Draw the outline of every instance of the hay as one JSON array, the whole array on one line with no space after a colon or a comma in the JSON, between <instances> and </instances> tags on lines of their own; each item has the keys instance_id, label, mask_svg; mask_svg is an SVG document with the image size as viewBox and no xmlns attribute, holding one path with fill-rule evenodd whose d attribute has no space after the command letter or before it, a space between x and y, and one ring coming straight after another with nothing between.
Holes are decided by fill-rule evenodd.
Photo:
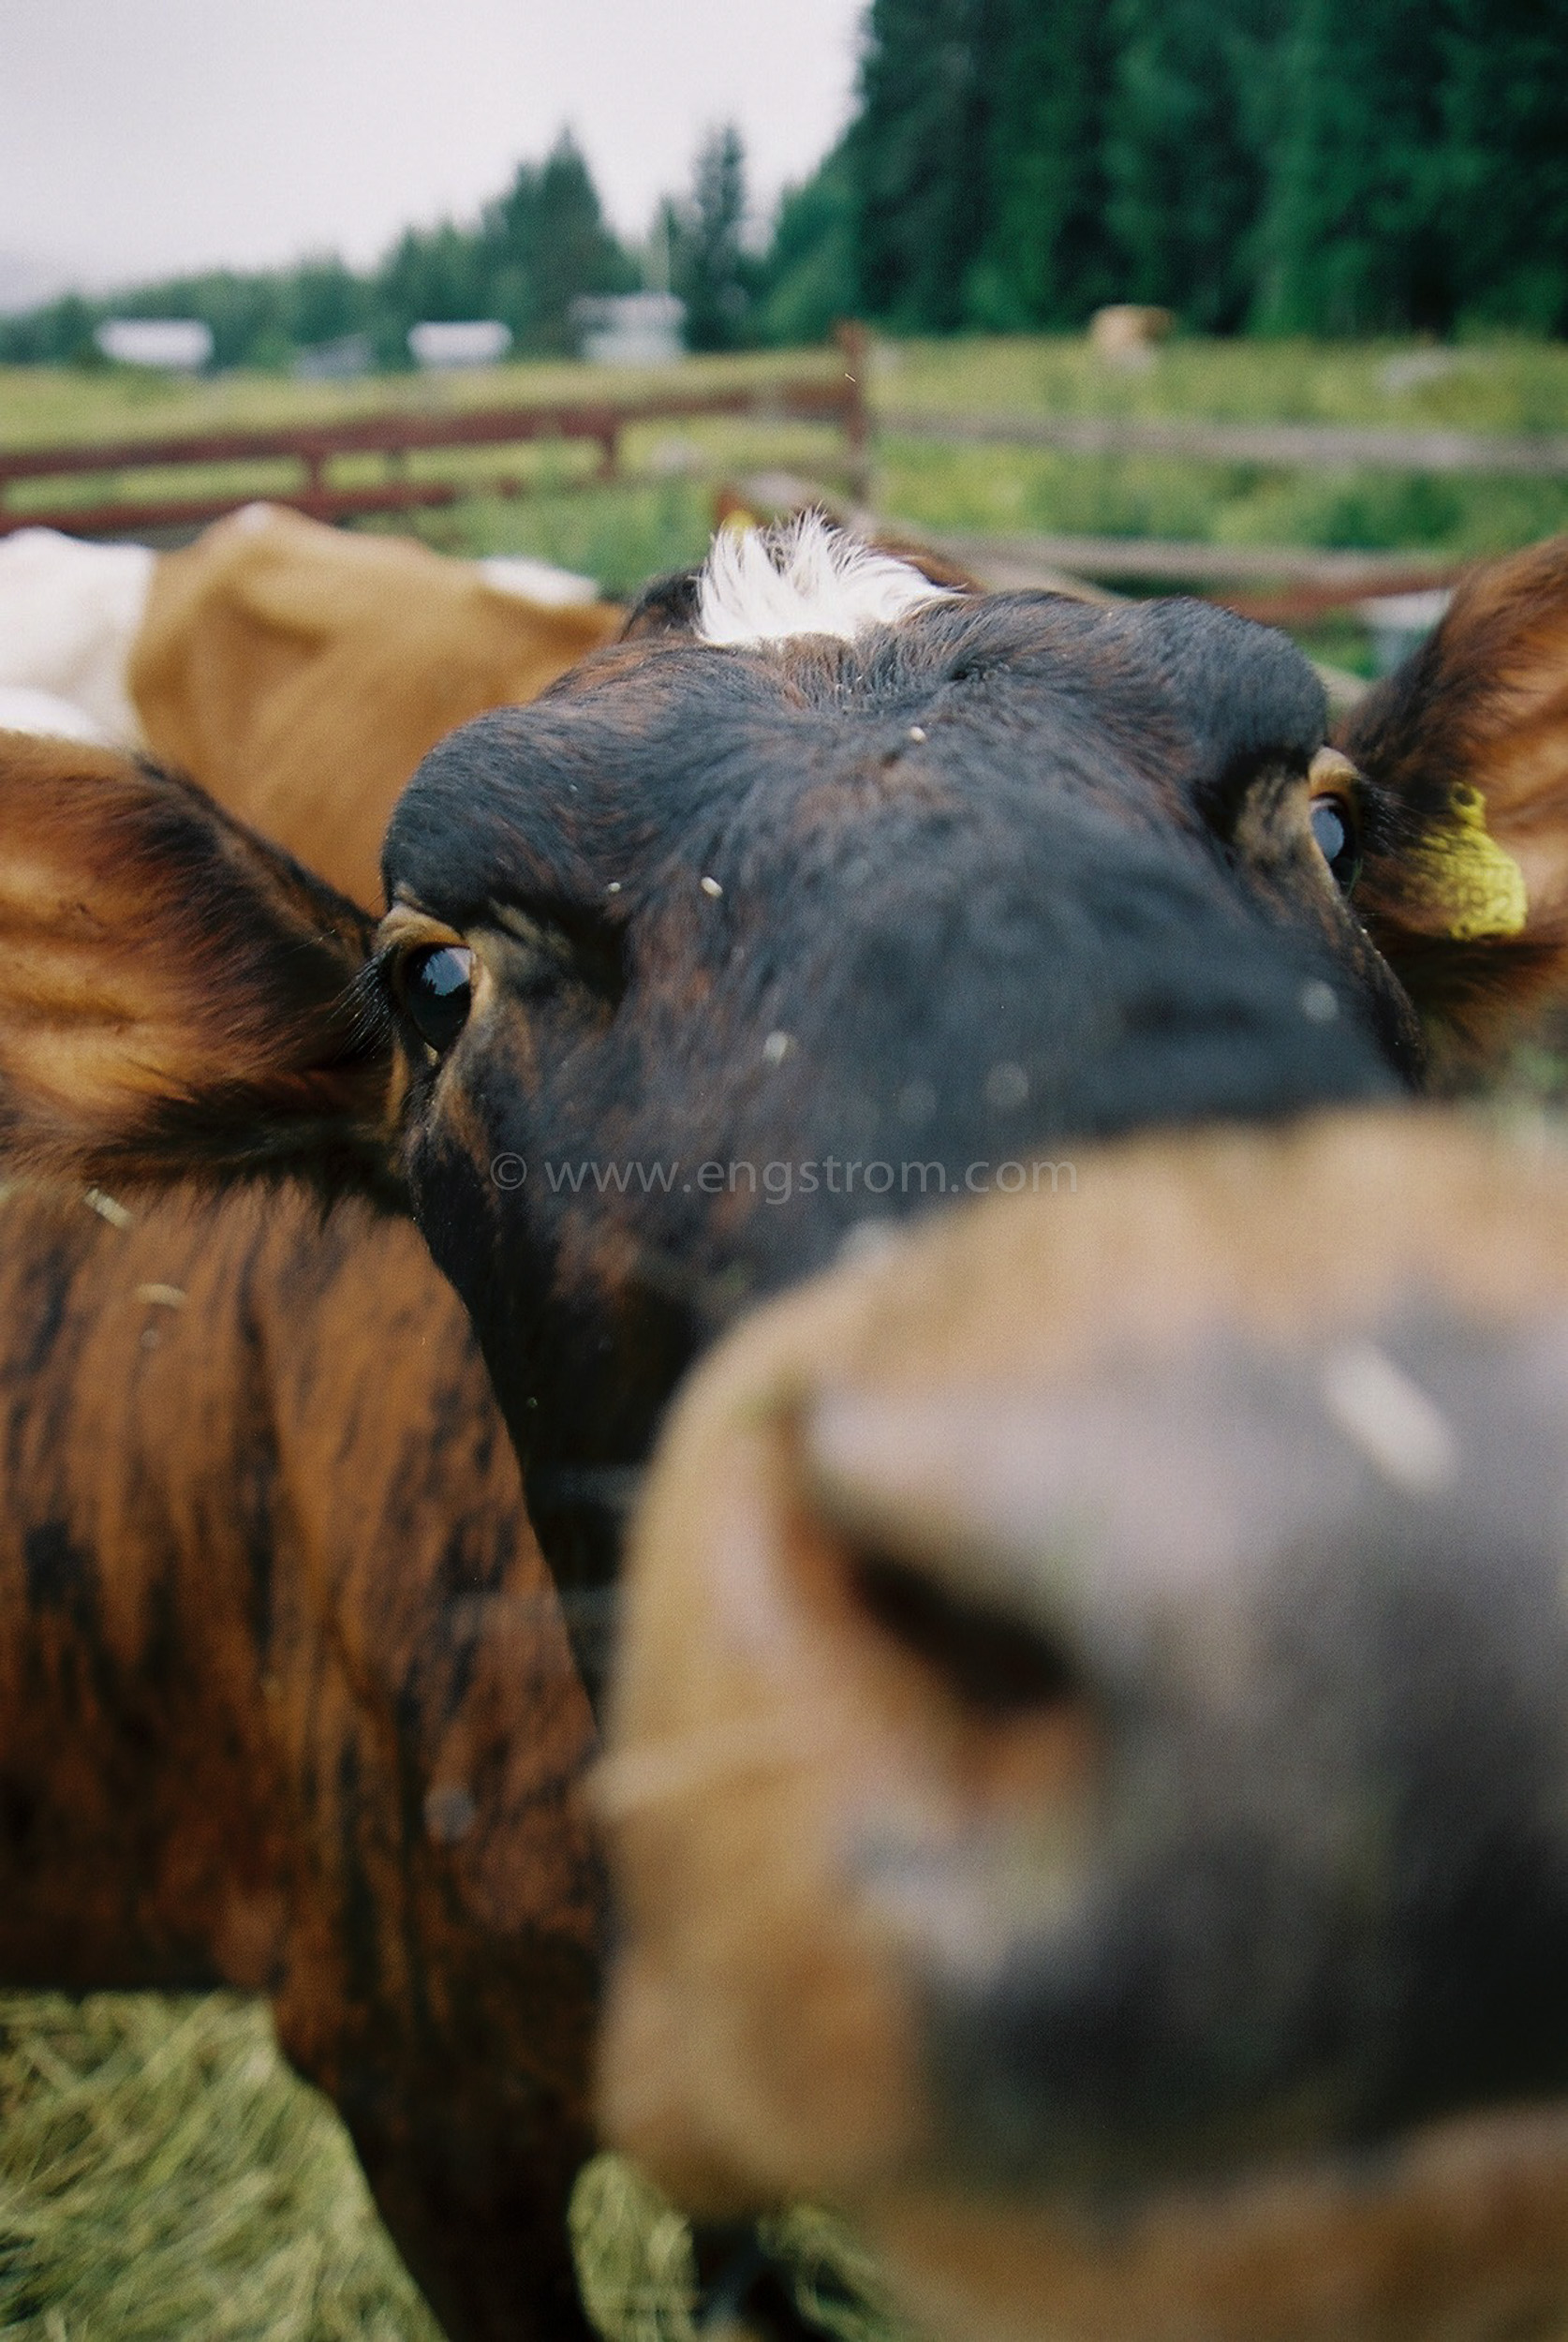
<instances>
[{"instance_id":1,"label":"hay","mask_svg":"<svg viewBox=\"0 0 1568 2342\"><path fill-rule=\"evenodd\" d=\"M685 2219L629 2161L608 2153L593 2159L577 2177L569 2219L579 2289L590 2321L605 2342L707 2342L715 2328L698 2322L698 2279L692 2234ZM839 2218L816 2207L795 2206L759 2225L759 2239L804 2319L836 2342L918 2342L916 2332L895 2306L872 2258Z\"/></svg>"},{"instance_id":2,"label":"hay","mask_svg":"<svg viewBox=\"0 0 1568 2342\"><path fill-rule=\"evenodd\" d=\"M797 2308L806 2320L840 2342L920 2342L918 2332L894 2302L877 2261L839 2217L816 2206L795 2204L761 2227L762 2241L774 2259L787 2271Z\"/></svg>"},{"instance_id":3,"label":"hay","mask_svg":"<svg viewBox=\"0 0 1568 2342\"><path fill-rule=\"evenodd\" d=\"M439 2342L439 2330L380 2227L348 2141L327 2104L283 2067L263 2008L225 1994L187 1999L111 1994L84 1997L0 1994L0 2335L28 2342Z\"/></svg>"},{"instance_id":4,"label":"hay","mask_svg":"<svg viewBox=\"0 0 1568 2342\"><path fill-rule=\"evenodd\" d=\"M606 2342L696 2342L697 2274L692 2235L687 2221L629 2161L606 2153L592 2159L578 2175L570 2201L569 2224L579 2290L590 2322Z\"/></svg>"},{"instance_id":5,"label":"hay","mask_svg":"<svg viewBox=\"0 0 1568 2342\"><path fill-rule=\"evenodd\" d=\"M440 2332L380 2225L346 2134L327 2103L291 2074L279 2056L264 2006L235 1996L67 1995L0 1993L0 2337L18 2342L441 2342ZM599 2155L580 2174L570 2208L571 2239L585 2310L605 2342L711 2342L701 2315L695 2250L688 2222L621 2157ZM835 2216L796 2206L762 2224L759 2237L805 2319L836 2342L918 2342L891 2304L871 2259Z\"/></svg>"}]
</instances>

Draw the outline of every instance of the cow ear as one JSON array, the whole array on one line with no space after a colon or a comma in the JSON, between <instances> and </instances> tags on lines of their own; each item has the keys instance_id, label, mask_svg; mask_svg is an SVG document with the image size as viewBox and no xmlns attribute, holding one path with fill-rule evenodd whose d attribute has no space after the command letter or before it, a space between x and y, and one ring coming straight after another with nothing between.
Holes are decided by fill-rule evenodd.
<instances>
[{"instance_id":1,"label":"cow ear","mask_svg":"<svg viewBox=\"0 0 1568 2342\"><path fill-rule=\"evenodd\" d=\"M655 636L692 634L696 629L701 571L700 568L658 576L643 586L626 610L619 637L623 642Z\"/></svg>"},{"instance_id":2,"label":"cow ear","mask_svg":"<svg viewBox=\"0 0 1568 2342\"><path fill-rule=\"evenodd\" d=\"M9 1168L80 1178L157 1178L266 1167L300 1171L328 1187L382 1188L390 1179L390 1038L358 1005L353 986L369 961L370 924L361 911L228 815L194 786L112 752L0 734L0 1149Z\"/></svg>"},{"instance_id":3,"label":"cow ear","mask_svg":"<svg viewBox=\"0 0 1568 2342\"><path fill-rule=\"evenodd\" d=\"M1568 536L1472 572L1459 586L1444 618L1417 654L1357 704L1339 742L1365 778L1368 852L1354 900L1372 935L1407 987L1424 1021L1438 1075L1491 1070L1546 1007L1568 992Z\"/></svg>"}]
</instances>

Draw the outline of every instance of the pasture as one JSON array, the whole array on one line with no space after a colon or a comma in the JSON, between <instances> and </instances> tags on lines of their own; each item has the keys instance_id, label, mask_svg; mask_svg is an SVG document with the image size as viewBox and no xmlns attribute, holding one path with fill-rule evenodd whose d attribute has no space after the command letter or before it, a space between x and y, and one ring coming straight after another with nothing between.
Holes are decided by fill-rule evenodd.
<instances>
[{"instance_id":1,"label":"pasture","mask_svg":"<svg viewBox=\"0 0 1568 2342\"><path fill-rule=\"evenodd\" d=\"M50 2342L80 2336L234 2335L263 2342L356 2335L431 2342L430 2316L380 2231L344 2135L320 2100L286 2073L256 2009L229 1999L97 1998L82 2003L10 1994L0 2005L0 2333ZM1568 526L1568 482L1278 471L1157 458L1092 459L996 446L941 447L888 433L878 445L877 507L928 527L1181 536L1214 542L1426 548L1462 555L1503 550ZM1518 343L1437 353L1405 347L1176 342L1143 374L1110 374L1076 340L1030 339L887 345L878 349L873 398L885 410L1446 424L1473 430L1553 430L1568 416L1568 351ZM635 479L609 490L572 488L576 454L539 452L532 496L474 498L420 523L420 534L447 551L531 553L599 576L614 590L697 555L707 538L712 480L782 462L809 475L830 435L710 423L634 436L627 455ZM0 444L293 421L433 399L463 403L634 387L586 368L528 366L434 381L404 378L323 387L249 376L185 386L127 375L0 373ZM704 376L768 369L762 357L700 363Z\"/></svg>"},{"instance_id":2,"label":"pasture","mask_svg":"<svg viewBox=\"0 0 1568 2342\"><path fill-rule=\"evenodd\" d=\"M1503 434L1560 431L1568 420L1568 350L1538 342L1497 339L1447 348L1396 341L1346 344L1176 338L1140 370L1106 365L1077 335L877 342L869 393L880 427L872 494L876 511L928 529L1173 538L1226 545L1413 549L1461 557L1502 552L1568 526L1568 479L1446 475L1362 467L1296 468L1161 455L1083 455L1039 448L936 443L899 433L897 421L946 416L1326 423ZM607 488L586 486L593 449L528 448L514 466L529 492L513 499L481 493L410 523L432 543L455 554L528 553L598 576L612 592L699 556L711 522L713 483L777 468L831 482L839 442L829 428L713 422L643 427L626 435L626 481ZM246 373L186 383L122 371L0 370L0 446L343 420L367 412L642 394L670 385L672 376L555 363L511 365L444 377L382 377L318 384ZM763 379L781 363L779 352L685 361L678 379L695 389ZM1351 620L1313 645L1361 664L1366 646ZM437 462L449 477L483 457L412 457L410 478ZM229 484L247 495L283 484L254 466ZM155 495L165 482L150 473L135 488Z\"/></svg>"}]
</instances>

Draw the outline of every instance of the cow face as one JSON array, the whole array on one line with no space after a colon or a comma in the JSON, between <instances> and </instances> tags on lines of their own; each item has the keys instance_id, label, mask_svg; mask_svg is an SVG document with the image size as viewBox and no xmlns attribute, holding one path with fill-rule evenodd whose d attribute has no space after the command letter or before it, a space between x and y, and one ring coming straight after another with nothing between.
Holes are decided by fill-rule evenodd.
<instances>
[{"instance_id":1,"label":"cow face","mask_svg":"<svg viewBox=\"0 0 1568 2342\"><path fill-rule=\"evenodd\" d=\"M674 1411L630 1539L625 1629L599 1795L622 1909L600 2063L608 2129L688 2202L734 2209L800 2194L853 2207L881 2240L922 2326L955 2337L1072 2336L1354 2339L1558 2331L1568 2292L1568 1605L1562 1568L1568 1386L1568 1161L1428 1115L1337 1117L1284 1134L1162 1138L1083 1156L1074 1207L1002 1197L914 1234L758 1313L699 1369Z\"/></svg>"},{"instance_id":2,"label":"cow face","mask_svg":"<svg viewBox=\"0 0 1568 2342\"><path fill-rule=\"evenodd\" d=\"M708 1319L825 1263L853 1227L1003 1181L1039 1184L1066 1141L1157 1123L1280 1117L1315 1101L1386 1093L1413 1079L1420 1049L1410 1005L1347 901L1361 856L1380 844L1380 801L1324 743L1324 697L1309 667L1280 637L1194 602L1106 611L1054 597L948 594L911 570L809 529L770 545L753 538L633 621L630 639L536 704L481 719L427 758L392 821L384 861L390 900L377 968L408 1046L406 1159L422 1223L475 1315L519 1444L536 1463L618 1461L641 1454L656 1410Z\"/></svg>"},{"instance_id":3,"label":"cow face","mask_svg":"<svg viewBox=\"0 0 1568 2342\"><path fill-rule=\"evenodd\" d=\"M422 1229L475 1316L557 1569L602 1578L614 1556L601 1468L641 1459L656 1414L697 1342L745 1302L824 1263L854 1227L986 1187L1071 1183L1069 1145L1139 1125L1271 1117L1398 1089L1416 1064L1412 1011L1390 969L1410 973L1437 1040L1499 1049L1509 1017L1562 974L1564 878L1552 676L1568 588L1568 558L1552 545L1461 598L1420 670L1372 703L1357 770L1323 747L1316 684L1280 638L1191 604L1101 614L1056 598L950 595L910 568L814 533L736 549L642 612L628 638L531 707L486 719L434 753L393 822L386 859L393 907L367 960L359 913L185 785L86 749L13 746L0 795L0 1137L16 1164L116 1180L288 1166L387 1195L406 1177Z\"/></svg>"}]
</instances>

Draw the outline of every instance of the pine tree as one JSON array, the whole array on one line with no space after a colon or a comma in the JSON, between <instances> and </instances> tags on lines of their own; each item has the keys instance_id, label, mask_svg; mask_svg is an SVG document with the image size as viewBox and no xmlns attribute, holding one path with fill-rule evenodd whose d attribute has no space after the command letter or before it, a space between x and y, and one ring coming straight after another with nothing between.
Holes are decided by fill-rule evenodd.
<instances>
[{"instance_id":1,"label":"pine tree","mask_svg":"<svg viewBox=\"0 0 1568 2342\"><path fill-rule=\"evenodd\" d=\"M364 304L363 285L338 257L331 255L303 261L285 276L282 288L283 324L290 346L300 347L336 341L359 330Z\"/></svg>"},{"instance_id":2,"label":"pine tree","mask_svg":"<svg viewBox=\"0 0 1568 2342\"><path fill-rule=\"evenodd\" d=\"M854 244L854 191L847 155L841 142L804 185L785 192L763 269L758 318L760 338L774 345L803 345L824 340L837 321L856 315L861 303Z\"/></svg>"},{"instance_id":3,"label":"pine tree","mask_svg":"<svg viewBox=\"0 0 1568 2342\"><path fill-rule=\"evenodd\" d=\"M484 315L484 283L477 239L448 221L432 230L407 230L377 272L372 286L370 328L378 362L385 366L407 366L410 362L406 340L410 327L423 320L460 321Z\"/></svg>"},{"instance_id":4,"label":"pine tree","mask_svg":"<svg viewBox=\"0 0 1568 2342\"><path fill-rule=\"evenodd\" d=\"M704 141L697 156L692 194L688 203L674 208L670 259L672 289L687 304L686 340L695 351L735 348L747 338L749 316L758 273L743 244L747 209L744 148L737 129L732 125L716 129Z\"/></svg>"},{"instance_id":5,"label":"pine tree","mask_svg":"<svg viewBox=\"0 0 1568 2342\"><path fill-rule=\"evenodd\" d=\"M1441 91L1443 46L1434 0L1303 0L1281 62L1291 102L1281 127L1279 165L1261 234L1261 273L1256 315L1273 330L1336 335L1447 327L1454 310L1454 281L1442 215L1445 170Z\"/></svg>"},{"instance_id":6,"label":"pine tree","mask_svg":"<svg viewBox=\"0 0 1568 2342\"><path fill-rule=\"evenodd\" d=\"M1460 312L1471 318L1558 334L1568 332L1568 0L1449 0L1442 100L1445 216Z\"/></svg>"},{"instance_id":7,"label":"pine tree","mask_svg":"<svg viewBox=\"0 0 1568 2342\"><path fill-rule=\"evenodd\" d=\"M1116 69L1111 23L1105 0L998 0L986 73L997 96L987 146L989 233L966 291L969 317L998 328L1080 325L1098 305L1125 296L1126 270L1109 221L1104 140Z\"/></svg>"},{"instance_id":8,"label":"pine tree","mask_svg":"<svg viewBox=\"0 0 1568 2342\"><path fill-rule=\"evenodd\" d=\"M1199 330L1227 332L1242 325L1252 304L1257 262L1256 230L1265 199L1270 157L1277 148L1278 56L1290 22L1290 0L1115 0L1112 23L1117 53L1105 145L1109 224L1126 260L1124 298L1169 306Z\"/></svg>"},{"instance_id":9,"label":"pine tree","mask_svg":"<svg viewBox=\"0 0 1568 2342\"><path fill-rule=\"evenodd\" d=\"M869 312L900 328L942 331L964 321L967 281L988 226L987 138L991 106L989 0L873 0L861 80L861 107L847 145L861 290Z\"/></svg>"},{"instance_id":10,"label":"pine tree","mask_svg":"<svg viewBox=\"0 0 1568 2342\"><path fill-rule=\"evenodd\" d=\"M571 308L580 296L629 289L636 280L635 271L606 225L588 166L569 131L563 130L542 166L521 165L507 194L487 209L481 229L479 266L485 291L481 314L496 317L510 327L518 349L538 354L570 354L577 346Z\"/></svg>"}]
</instances>

